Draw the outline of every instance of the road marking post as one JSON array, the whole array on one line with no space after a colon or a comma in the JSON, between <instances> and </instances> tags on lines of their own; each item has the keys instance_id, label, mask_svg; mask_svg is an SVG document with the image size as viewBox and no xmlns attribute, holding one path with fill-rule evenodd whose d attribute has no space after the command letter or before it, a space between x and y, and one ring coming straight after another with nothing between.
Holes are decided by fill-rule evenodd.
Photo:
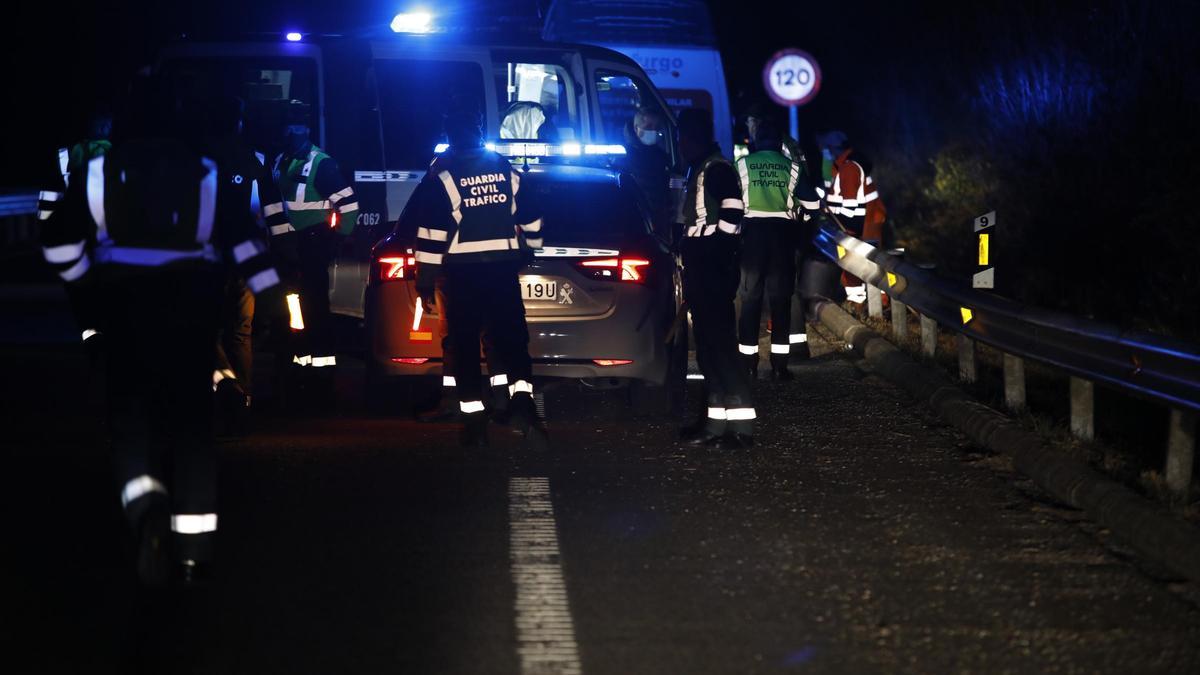
<instances>
[{"instance_id":1,"label":"road marking post","mask_svg":"<svg viewBox=\"0 0 1200 675\"><path fill-rule=\"evenodd\" d=\"M1185 499L1189 496L1196 441L1196 416L1194 412L1172 409L1170 413L1168 443L1166 465L1166 482L1169 490L1177 497Z\"/></svg>"},{"instance_id":2,"label":"road marking post","mask_svg":"<svg viewBox=\"0 0 1200 675\"><path fill-rule=\"evenodd\" d=\"M870 317L879 318L883 317L882 306L882 294L880 289L870 283L866 284L867 295L868 313Z\"/></svg>"},{"instance_id":3,"label":"road marking post","mask_svg":"<svg viewBox=\"0 0 1200 675\"><path fill-rule=\"evenodd\" d=\"M922 354L928 358L932 358L936 356L937 338L937 324L935 320L923 314L920 319L922 347Z\"/></svg>"},{"instance_id":4,"label":"road marking post","mask_svg":"<svg viewBox=\"0 0 1200 675\"><path fill-rule=\"evenodd\" d=\"M1004 386L1006 407L1011 411L1017 412L1023 410L1026 405L1026 388L1024 368L1024 361L1019 357L1005 353L1003 357Z\"/></svg>"},{"instance_id":5,"label":"road marking post","mask_svg":"<svg viewBox=\"0 0 1200 675\"><path fill-rule=\"evenodd\" d=\"M956 338L958 351L959 371L959 377L963 382L970 383L976 382L977 377L975 341L965 335L960 333Z\"/></svg>"},{"instance_id":6,"label":"road marking post","mask_svg":"<svg viewBox=\"0 0 1200 675\"><path fill-rule=\"evenodd\" d=\"M561 566L561 561L548 477L512 477L509 481L510 553L511 572L516 592L516 616L517 650L522 675L581 675L582 669Z\"/></svg>"},{"instance_id":7,"label":"road marking post","mask_svg":"<svg viewBox=\"0 0 1200 675\"><path fill-rule=\"evenodd\" d=\"M895 339L903 345L908 341L908 334L907 309L905 304L892 297L891 302L891 318L893 329Z\"/></svg>"},{"instance_id":8,"label":"road marking post","mask_svg":"<svg viewBox=\"0 0 1200 675\"><path fill-rule=\"evenodd\" d=\"M1093 441L1095 436L1094 427L1094 386L1092 382L1072 376L1070 380L1070 429L1073 436L1084 441Z\"/></svg>"}]
</instances>

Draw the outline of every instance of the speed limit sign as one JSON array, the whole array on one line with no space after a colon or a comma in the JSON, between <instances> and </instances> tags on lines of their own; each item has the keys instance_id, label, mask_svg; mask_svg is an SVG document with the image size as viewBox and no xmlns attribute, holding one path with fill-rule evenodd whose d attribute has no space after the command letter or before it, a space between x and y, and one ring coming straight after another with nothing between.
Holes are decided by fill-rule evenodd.
<instances>
[{"instance_id":1,"label":"speed limit sign","mask_svg":"<svg viewBox=\"0 0 1200 675\"><path fill-rule=\"evenodd\" d=\"M804 105L816 95L820 86L821 74L818 64L812 56L800 49L784 49L774 54L767 62L763 72L765 89L772 100L780 105L789 107Z\"/></svg>"}]
</instances>

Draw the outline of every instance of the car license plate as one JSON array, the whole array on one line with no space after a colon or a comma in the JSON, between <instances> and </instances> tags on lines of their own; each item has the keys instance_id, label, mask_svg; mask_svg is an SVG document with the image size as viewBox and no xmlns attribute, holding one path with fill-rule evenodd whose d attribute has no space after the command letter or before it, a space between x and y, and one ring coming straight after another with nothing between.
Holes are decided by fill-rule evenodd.
<instances>
[{"instance_id":1,"label":"car license plate","mask_svg":"<svg viewBox=\"0 0 1200 675\"><path fill-rule=\"evenodd\" d=\"M551 301L556 299L558 294L558 288L557 281L535 276L522 276L520 279L523 300L547 300Z\"/></svg>"}]
</instances>

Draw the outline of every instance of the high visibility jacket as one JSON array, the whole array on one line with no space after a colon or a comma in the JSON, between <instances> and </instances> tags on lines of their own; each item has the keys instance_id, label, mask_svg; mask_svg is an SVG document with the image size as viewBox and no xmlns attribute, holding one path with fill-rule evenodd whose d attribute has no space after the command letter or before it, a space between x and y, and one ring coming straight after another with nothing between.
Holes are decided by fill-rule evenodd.
<instances>
[{"instance_id":1,"label":"high visibility jacket","mask_svg":"<svg viewBox=\"0 0 1200 675\"><path fill-rule=\"evenodd\" d=\"M722 154L715 144L707 157L691 168L685 189L683 217L686 237L708 237L719 231L729 234L738 234L744 210L744 204L737 176L728 160Z\"/></svg>"},{"instance_id":2,"label":"high visibility jacket","mask_svg":"<svg viewBox=\"0 0 1200 675\"><path fill-rule=\"evenodd\" d=\"M279 283L250 213L220 184L216 162L196 154L179 142L163 140L133 140L89 161L69 186L64 205L43 227L43 255L69 285L86 283L95 265L111 266L115 273L135 274L150 268L185 265L208 265L227 261L235 264L255 294ZM97 243L91 251L85 247L89 239Z\"/></svg>"},{"instance_id":3,"label":"high visibility jacket","mask_svg":"<svg viewBox=\"0 0 1200 675\"><path fill-rule=\"evenodd\" d=\"M870 241L879 241L882 236L882 226L886 219L886 211L876 189L873 179L853 154L853 150L848 149L834 159L832 184L826 199L831 212L840 218L847 227L864 239Z\"/></svg>"},{"instance_id":4,"label":"high visibility jacket","mask_svg":"<svg viewBox=\"0 0 1200 675\"><path fill-rule=\"evenodd\" d=\"M794 193L799 179L799 166L778 151L757 151L738 160L736 164L741 182L746 217L794 218L795 205Z\"/></svg>"},{"instance_id":5,"label":"high visibility jacket","mask_svg":"<svg viewBox=\"0 0 1200 675\"><path fill-rule=\"evenodd\" d=\"M453 147L434 161L413 197L411 207L415 209L413 217L418 224L416 258L420 279L432 280L430 266L515 261L523 259L525 252L542 246L542 218L533 210L531 201L521 196L521 176L503 156L483 148L457 149Z\"/></svg>"},{"instance_id":6,"label":"high visibility jacket","mask_svg":"<svg viewBox=\"0 0 1200 675\"><path fill-rule=\"evenodd\" d=\"M105 139L81 141L70 148L59 148L58 153L58 166L61 182L57 180L39 193L38 214L39 220L47 220L61 203L72 174L77 174L91 159L104 154L111 148L111 142Z\"/></svg>"},{"instance_id":7,"label":"high visibility jacket","mask_svg":"<svg viewBox=\"0 0 1200 675\"><path fill-rule=\"evenodd\" d=\"M303 231L317 225L336 228L341 234L351 234L356 224L359 207L352 187L342 176L334 160L318 147L310 143L307 151L295 157L277 156L273 169L290 223L287 227L272 228L272 234L277 236L292 231Z\"/></svg>"}]
</instances>

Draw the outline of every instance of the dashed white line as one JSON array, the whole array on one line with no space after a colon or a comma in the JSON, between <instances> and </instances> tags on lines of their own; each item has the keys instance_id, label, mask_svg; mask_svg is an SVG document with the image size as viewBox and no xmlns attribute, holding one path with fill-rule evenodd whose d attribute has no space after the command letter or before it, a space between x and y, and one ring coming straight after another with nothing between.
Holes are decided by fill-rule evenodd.
<instances>
[{"instance_id":1,"label":"dashed white line","mask_svg":"<svg viewBox=\"0 0 1200 675\"><path fill-rule=\"evenodd\" d=\"M512 477L509 482L510 546L511 571L516 590L516 608L517 651L523 675L581 675L582 670L560 562L560 555L548 477Z\"/></svg>"}]
</instances>

